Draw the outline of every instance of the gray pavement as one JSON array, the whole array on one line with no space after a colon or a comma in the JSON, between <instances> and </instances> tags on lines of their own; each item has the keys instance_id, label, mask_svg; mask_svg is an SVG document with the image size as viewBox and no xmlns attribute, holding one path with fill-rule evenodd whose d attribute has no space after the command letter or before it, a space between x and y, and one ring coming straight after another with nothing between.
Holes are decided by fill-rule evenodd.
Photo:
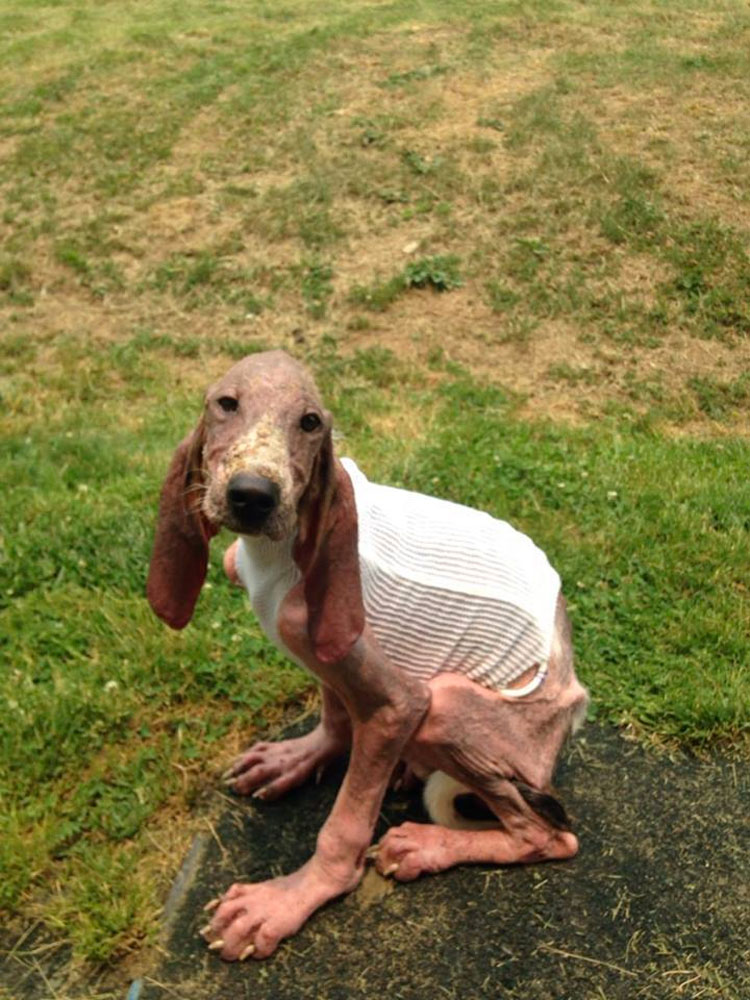
<instances>
[{"instance_id":1,"label":"gray pavement","mask_svg":"<svg viewBox=\"0 0 750 1000\"><path fill-rule=\"evenodd\" d=\"M589 725L571 746L556 783L581 839L581 851L574 861L523 867L466 867L406 885L387 882L371 871L357 892L324 908L269 961L227 965L208 952L196 931L206 921L200 907L234 880L259 880L298 867L312 851L317 831L334 797L339 774L270 805L227 800L213 836L197 841L170 902L167 959L133 988L139 1000L183 1000L388 998L392 1000L488 997L565 1000L750 998L750 830L749 764L657 756L633 745L613 730ZM406 819L424 819L417 796L391 794L383 808L382 829Z\"/></svg>"}]
</instances>

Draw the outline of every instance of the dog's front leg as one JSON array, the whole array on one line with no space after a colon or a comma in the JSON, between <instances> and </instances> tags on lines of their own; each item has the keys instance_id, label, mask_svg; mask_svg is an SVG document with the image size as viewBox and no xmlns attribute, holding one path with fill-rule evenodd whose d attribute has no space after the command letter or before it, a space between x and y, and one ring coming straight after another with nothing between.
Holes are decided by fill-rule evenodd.
<instances>
[{"instance_id":1,"label":"dog's front leg","mask_svg":"<svg viewBox=\"0 0 750 1000\"><path fill-rule=\"evenodd\" d=\"M348 769L332 810L318 836L315 858L338 881L348 883L348 889L354 888L363 874L366 852L370 844L384 794L404 747L418 728L428 709L429 693L426 685L411 683L407 689L401 674L391 666L377 678L383 686L376 692L357 691L348 703L353 722L352 750ZM396 674L394 686L388 691L388 676L391 670Z\"/></svg>"},{"instance_id":2,"label":"dog's front leg","mask_svg":"<svg viewBox=\"0 0 750 1000\"><path fill-rule=\"evenodd\" d=\"M348 769L332 811L318 835L315 854L295 873L258 884L234 884L219 901L210 924L203 930L210 947L227 960L268 957L283 938L293 935L316 909L335 897L352 890L362 877L366 855L387 783L403 748L423 720L429 705L428 686L407 677L385 659L367 630L344 659L334 664L322 664L313 657L303 630L283 635L287 644L333 689L346 706L352 720L352 750Z\"/></svg>"}]
</instances>

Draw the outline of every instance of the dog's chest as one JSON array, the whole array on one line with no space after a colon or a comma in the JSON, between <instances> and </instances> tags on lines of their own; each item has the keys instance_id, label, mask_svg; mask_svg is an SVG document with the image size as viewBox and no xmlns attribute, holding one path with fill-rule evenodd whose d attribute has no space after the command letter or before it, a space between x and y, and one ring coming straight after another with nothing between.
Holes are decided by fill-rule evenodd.
<instances>
[{"instance_id":1,"label":"dog's chest","mask_svg":"<svg viewBox=\"0 0 750 1000\"><path fill-rule=\"evenodd\" d=\"M292 541L288 539L276 543L264 537L240 537L236 563L239 576L248 593L252 607L265 634L278 646L284 649L278 630L279 611L284 597L300 578L301 574L292 557Z\"/></svg>"}]
</instances>

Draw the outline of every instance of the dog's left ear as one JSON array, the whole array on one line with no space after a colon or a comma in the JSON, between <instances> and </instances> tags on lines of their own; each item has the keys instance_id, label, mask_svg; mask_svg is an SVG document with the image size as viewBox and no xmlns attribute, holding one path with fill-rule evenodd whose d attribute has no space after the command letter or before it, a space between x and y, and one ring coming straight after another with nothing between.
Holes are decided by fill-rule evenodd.
<instances>
[{"instance_id":1,"label":"dog's left ear","mask_svg":"<svg viewBox=\"0 0 750 1000\"><path fill-rule=\"evenodd\" d=\"M202 479L202 451L205 438L202 419L193 432L179 444L173 456L162 488L155 536L146 589L148 599L155 613L172 628L181 629L189 622L207 572L209 541L217 532L200 511Z\"/></svg>"},{"instance_id":2,"label":"dog's left ear","mask_svg":"<svg viewBox=\"0 0 750 1000\"><path fill-rule=\"evenodd\" d=\"M318 455L309 484L299 506L299 527L294 549L294 558L303 575L305 600L308 614L308 633L316 658L325 663L334 663L344 658L362 633L365 621L359 564L356 505L351 480L339 461L335 459L329 431Z\"/></svg>"}]
</instances>

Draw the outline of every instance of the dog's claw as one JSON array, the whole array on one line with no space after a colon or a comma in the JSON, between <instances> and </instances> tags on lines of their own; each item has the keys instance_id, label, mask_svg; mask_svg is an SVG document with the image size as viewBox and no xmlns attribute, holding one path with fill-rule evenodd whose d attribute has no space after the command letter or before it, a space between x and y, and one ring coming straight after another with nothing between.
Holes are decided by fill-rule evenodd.
<instances>
[{"instance_id":1,"label":"dog's claw","mask_svg":"<svg viewBox=\"0 0 750 1000\"><path fill-rule=\"evenodd\" d=\"M368 848L365 854L366 859L371 860L376 859L378 856L380 845L376 844Z\"/></svg>"},{"instance_id":2,"label":"dog's claw","mask_svg":"<svg viewBox=\"0 0 750 1000\"><path fill-rule=\"evenodd\" d=\"M394 874L398 870L399 866L399 862L395 862L388 866L382 873L384 877L388 877Z\"/></svg>"},{"instance_id":3,"label":"dog's claw","mask_svg":"<svg viewBox=\"0 0 750 1000\"><path fill-rule=\"evenodd\" d=\"M203 910L205 912L209 912L215 909L219 905L221 901L221 897L217 897L212 899L204 905Z\"/></svg>"},{"instance_id":4,"label":"dog's claw","mask_svg":"<svg viewBox=\"0 0 750 1000\"><path fill-rule=\"evenodd\" d=\"M315 772L315 784L318 785L320 784L325 772L325 765L321 763L318 767Z\"/></svg>"},{"instance_id":5,"label":"dog's claw","mask_svg":"<svg viewBox=\"0 0 750 1000\"><path fill-rule=\"evenodd\" d=\"M224 939L219 938L208 944L208 950L215 951L221 950L224 946Z\"/></svg>"},{"instance_id":6,"label":"dog's claw","mask_svg":"<svg viewBox=\"0 0 750 1000\"><path fill-rule=\"evenodd\" d=\"M245 948L239 955L239 961L244 961L252 955L255 951L255 944L248 944Z\"/></svg>"},{"instance_id":7,"label":"dog's claw","mask_svg":"<svg viewBox=\"0 0 750 1000\"><path fill-rule=\"evenodd\" d=\"M252 795L252 799L257 799L262 801L266 798L267 790L267 786L263 786L255 791Z\"/></svg>"},{"instance_id":8,"label":"dog's claw","mask_svg":"<svg viewBox=\"0 0 750 1000\"><path fill-rule=\"evenodd\" d=\"M205 939L209 937L211 930L211 925L207 924L198 931L199 935Z\"/></svg>"}]
</instances>

